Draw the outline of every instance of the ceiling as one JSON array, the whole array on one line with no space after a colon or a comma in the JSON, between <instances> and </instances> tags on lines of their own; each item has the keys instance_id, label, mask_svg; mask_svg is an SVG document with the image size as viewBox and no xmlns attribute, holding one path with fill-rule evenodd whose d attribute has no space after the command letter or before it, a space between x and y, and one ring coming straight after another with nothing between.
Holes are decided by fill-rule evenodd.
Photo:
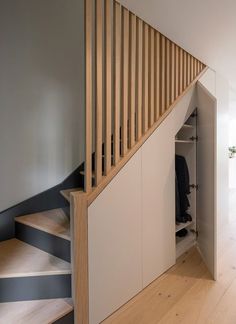
<instances>
[{"instance_id":1,"label":"ceiling","mask_svg":"<svg viewBox=\"0 0 236 324\"><path fill-rule=\"evenodd\" d=\"M123 5L172 40L226 78L227 78L231 86L236 89L236 1L234 0L148 0L119 0Z\"/></svg>"}]
</instances>

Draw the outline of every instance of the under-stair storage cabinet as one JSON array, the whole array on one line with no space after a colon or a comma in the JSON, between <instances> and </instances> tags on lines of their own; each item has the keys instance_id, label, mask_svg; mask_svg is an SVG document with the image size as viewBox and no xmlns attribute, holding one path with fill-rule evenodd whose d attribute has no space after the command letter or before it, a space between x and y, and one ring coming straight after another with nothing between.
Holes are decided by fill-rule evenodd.
<instances>
[{"instance_id":1,"label":"under-stair storage cabinet","mask_svg":"<svg viewBox=\"0 0 236 324\"><path fill-rule=\"evenodd\" d=\"M216 101L203 86L199 84L197 93L198 107L185 122L176 135L175 140L175 147L176 161L184 160L187 166L189 178L189 188L186 195L182 195L189 205L188 208L185 200L185 211L181 211L179 192L180 183L178 183L178 176L176 170L176 257L178 257L195 245L199 251L214 279L216 279L217 272L216 267L216 227L215 204L215 182L216 174L215 170L216 116Z\"/></svg>"},{"instance_id":2,"label":"under-stair storage cabinet","mask_svg":"<svg viewBox=\"0 0 236 324\"><path fill-rule=\"evenodd\" d=\"M175 108L146 141L143 145L105 189L89 207L88 212L89 276L89 324L99 323L133 297L154 280L175 264L177 257L193 245L196 245L213 276L216 276L215 258L216 240L215 212L214 207L215 195L214 191L215 175L214 161L215 157L215 111L216 101L203 87L199 86L189 90L183 98L176 104ZM190 178L192 195L190 200L193 219L188 228L191 229L192 240L181 250L176 242L175 195L175 156L176 152L185 156L191 170ZM179 138L185 141L176 143L177 133ZM196 110L197 106L197 117L190 117Z\"/></svg>"}]
</instances>

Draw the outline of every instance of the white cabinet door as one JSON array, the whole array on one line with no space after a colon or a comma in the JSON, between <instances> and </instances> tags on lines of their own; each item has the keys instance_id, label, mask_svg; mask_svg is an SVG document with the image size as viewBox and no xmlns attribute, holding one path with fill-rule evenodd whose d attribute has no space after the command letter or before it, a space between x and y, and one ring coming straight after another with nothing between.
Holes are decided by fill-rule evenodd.
<instances>
[{"instance_id":1,"label":"white cabinet door","mask_svg":"<svg viewBox=\"0 0 236 324\"><path fill-rule=\"evenodd\" d=\"M90 206L88 212L89 257L89 324L95 324L99 323L133 297L142 289L142 239L141 190L141 153L140 149Z\"/></svg>"},{"instance_id":2,"label":"white cabinet door","mask_svg":"<svg viewBox=\"0 0 236 324\"><path fill-rule=\"evenodd\" d=\"M206 264L214 279L216 279L216 223L215 200L215 196L216 162L215 158L216 154L216 135L215 137L216 129L216 99L200 84L198 84L197 92L198 96L198 133L197 156L197 177L199 188L197 195L197 224L198 236L197 241L199 250Z\"/></svg>"},{"instance_id":3,"label":"white cabinet door","mask_svg":"<svg viewBox=\"0 0 236 324\"><path fill-rule=\"evenodd\" d=\"M175 147L173 129L173 123L166 121L159 126L159 127L145 143L142 148L142 211L143 218L142 222L143 235L142 239L143 249L143 287L145 287L172 266L175 262L175 184Z\"/></svg>"}]
</instances>

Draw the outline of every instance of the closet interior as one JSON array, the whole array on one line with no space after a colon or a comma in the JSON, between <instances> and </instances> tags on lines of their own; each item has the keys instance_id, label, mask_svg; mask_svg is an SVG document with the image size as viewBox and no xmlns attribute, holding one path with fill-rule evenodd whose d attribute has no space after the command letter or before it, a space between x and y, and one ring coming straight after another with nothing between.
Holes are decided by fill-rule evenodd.
<instances>
[{"instance_id":1,"label":"closet interior","mask_svg":"<svg viewBox=\"0 0 236 324\"><path fill-rule=\"evenodd\" d=\"M197 133L197 108L191 115L176 135L175 140L175 182L176 204L176 211L175 216L176 226L175 230L176 240L176 259L190 248L196 243L197 229L197 188L198 190L197 181L197 141L198 140Z\"/></svg>"}]
</instances>

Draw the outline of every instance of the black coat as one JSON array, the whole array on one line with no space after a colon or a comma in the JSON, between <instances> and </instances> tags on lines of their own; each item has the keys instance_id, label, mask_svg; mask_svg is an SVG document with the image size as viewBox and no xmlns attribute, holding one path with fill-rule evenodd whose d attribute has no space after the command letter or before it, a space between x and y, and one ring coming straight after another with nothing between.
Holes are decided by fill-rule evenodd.
<instances>
[{"instance_id":1,"label":"black coat","mask_svg":"<svg viewBox=\"0 0 236 324\"><path fill-rule=\"evenodd\" d=\"M176 216L184 214L187 210L190 205L189 202L187 195L190 194L190 190L189 175L188 167L186 161L184 157L176 154L175 159L176 180L176 213L178 213Z\"/></svg>"}]
</instances>

